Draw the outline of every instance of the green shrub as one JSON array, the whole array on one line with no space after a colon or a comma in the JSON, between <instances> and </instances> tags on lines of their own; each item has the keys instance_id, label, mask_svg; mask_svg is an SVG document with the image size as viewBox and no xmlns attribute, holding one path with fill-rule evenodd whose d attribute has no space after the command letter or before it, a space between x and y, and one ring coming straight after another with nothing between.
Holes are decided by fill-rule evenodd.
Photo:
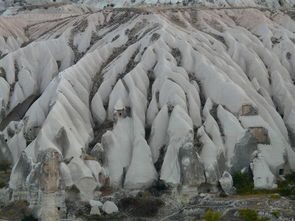
<instances>
[{"instance_id":1,"label":"green shrub","mask_svg":"<svg viewBox=\"0 0 295 221\"><path fill-rule=\"evenodd\" d=\"M243 220L244 221L266 221L270 219L268 217L264 217L260 218L259 217L258 213L254 210L248 209L242 209L244 210L239 210L239 214L242 216Z\"/></svg>"},{"instance_id":2,"label":"green shrub","mask_svg":"<svg viewBox=\"0 0 295 221\"><path fill-rule=\"evenodd\" d=\"M6 186L5 182L0 181L0 188L2 188Z\"/></svg>"},{"instance_id":3,"label":"green shrub","mask_svg":"<svg viewBox=\"0 0 295 221\"><path fill-rule=\"evenodd\" d=\"M272 194L277 193L277 189L254 189L254 183L252 175L248 173L244 173L238 172L233 175L233 185L235 186L237 193L242 195L245 194ZM279 198L278 196L277 198Z\"/></svg>"},{"instance_id":4,"label":"green shrub","mask_svg":"<svg viewBox=\"0 0 295 221\"><path fill-rule=\"evenodd\" d=\"M287 186L283 187L280 187L278 190L280 194L280 195L285 196L290 196L292 192L292 188L291 188Z\"/></svg>"},{"instance_id":5,"label":"green shrub","mask_svg":"<svg viewBox=\"0 0 295 221\"><path fill-rule=\"evenodd\" d=\"M205 217L204 215L206 221L219 221L222 216L221 213L215 211L209 210L208 210L205 215Z\"/></svg>"},{"instance_id":6,"label":"green shrub","mask_svg":"<svg viewBox=\"0 0 295 221\"><path fill-rule=\"evenodd\" d=\"M278 181L278 192L283 196L295 196L295 172L292 173L285 176L285 180L283 181Z\"/></svg>"},{"instance_id":7,"label":"green shrub","mask_svg":"<svg viewBox=\"0 0 295 221\"><path fill-rule=\"evenodd\" d=\"M286 180L290 183L295 184L295 172L292 173L285 176Z\"/></svg>"},{"instance_id":8,"label":"green shrub","mask_svg":"<svg viewBox=\"0 0 295 221\"><path fill-rule=\"evenodd\" d=\"M257 221L258 219L258 213L256 211L249 209L245 209L243 210L239 210L240 215L242 216L244 221Z\"/></svg>"},{"instance_id":9,"label":"green shrub","mask_svg":"<svg viewBox=\"0 0 295 221\"><path fill-rule=\"evenodd\" d=\"M279 217L281 213L279 212L281 211L275 210L270 213L277 218Z\"/></svg>"},{"instance_id":10,"label":"green shrub","mask_svg":"<svg viewBox=\"0 0 295 221\"><path fill-rule=\"evenodd\" d=\"M279 199L280 197L280 195L278 194L273 194L269 197L272 199Z\"/></svg>"},{"instance_id":11,"label":"green shrub","mask_svg":"<svg viewBox=\"0 0 295 221\"><path fill-rule=\"evenodd\" d=\"M238 194L248 194L253 192L254 187L254 183L251 175L247 173L243 173L239 172L233 175L233 183L236 189Z\"/></svg>"}]
</instances>

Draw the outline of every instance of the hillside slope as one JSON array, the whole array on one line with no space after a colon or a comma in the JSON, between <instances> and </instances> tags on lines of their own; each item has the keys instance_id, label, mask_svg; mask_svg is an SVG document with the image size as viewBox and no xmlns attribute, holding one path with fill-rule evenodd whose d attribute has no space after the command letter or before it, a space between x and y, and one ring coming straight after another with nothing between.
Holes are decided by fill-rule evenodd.
<instances>
[{"instance_id":1,"label":"hillside slope","mask_svg":"<svg viewBox=\"0 0 295 221\"><path fill-rule=\"evenodd\" d=\"M252 170L255 188L275 188L278 176L295 170L295 85L295 32L294 11L246 9L199 9L195 8L177 9L119 9L95 10L85 6L63 5L46 9L41 8L20 12L16 16L0 17L0 131L0 141L1 158L11 161L13 168L9 186L15 190L30 186L42 186L38 179L43 176L39 167L49 157L58 156L58 168L64 186L76 185L84 199L92 198L94 189L109 183L112 187L131 189L148 187L159 179L172 185L198 186L200 191L216 190L219 180L226 171L233 173L247 169Z\"/></svg>"},{"instance_id":2,"label":"hillside slope","mask_svg":"<svg viewBox=\"0 0 295 221\"><path fill-rule=\"evenodd\" d=\"M284 7L295 7L295 0L22 0L24 1L16 0L0 0L0 10L11 6L20 5L30 5L50 3L54 2L57 3L77 3L82 4L89 5L101 8L108 7L132 7L137 6L135 7L148 6L164 6L168 5L189 6L195 5L202 6L210 6L219 7L230 6L235 7L244 6L267 7L271 8Z\"/></svg>"},{"instance_id":3,"label":"hillside slope","mask_svg":"<svg viewBox=\"0 0 295 221\"><path fill-rule=\"evenodd\" d=\"M126 0L122 1L110 0L100 0L102 1L94 0L80 0L77 2L81 3L94 5L98 7L113 6L118 7L131 6L154 5L182 5L187 6L191 5L212 6L251 6L272 7L294 7L295 1L293 0L268 0L264 1L258 0Z\"/></svg>"}]
</instances>

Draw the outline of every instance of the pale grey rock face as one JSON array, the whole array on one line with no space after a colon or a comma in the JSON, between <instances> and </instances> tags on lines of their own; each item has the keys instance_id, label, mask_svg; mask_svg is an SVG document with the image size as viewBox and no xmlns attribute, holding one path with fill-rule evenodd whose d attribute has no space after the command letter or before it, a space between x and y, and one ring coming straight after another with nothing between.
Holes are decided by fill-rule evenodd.
<instances>
[{"instance_id":1,"label":"pale grey rock face","mask_svg":"<svg viewBox=\"0 0 295 221\"><path fill-rule=\"evenodd\" d=\"M78 158L74 158L69 164L68 166L71 172L74 185L78 188L79 192L80 198L83 201L87 201L92 200L94 196L93 194L95 189L98 185L98 183L94 176L93 176L92 172L82 159Z\"/></svg>"},{"instance_id":2,"label":"pale grey rock face","mask_svg":"<svg viewBox=\"0 0 295 221\"><path fill-rule=\"evenodd\" d=\"M101 214L100 210L98 206L92 206L91 208L90 215L101 215Z\"/></svg>"},{"instance_id":3,"label":"pale grey rock face","mask_svg":"<svg viewBox=\"0 0 295 221\"><path fill-rule=\"evenodd\" d=\"M93 148L91 151L91 155L95 157L98 162L103 163L105 158L105 152L103 147L101 143L97 143Z\"/></svg>"},{"instance_id":4,"label":"pale grey rock face","mask_svg":"<svg viewBox=\"0 0 295 221\"><path fill-rule=\"evenodd\" d=\"M63 127L61 128L60 128L56 135L54 140L62 153L62 156L67 157L69 154L69 148L70 150L69 143L69 139L67 135L67 133L64 127Z\"/></svg>"},{"instance_id":5,"label":"pale grey rock face","mask_svg":"<svg viewBox=\"0 0 295 221\"><path fill-rule=\"evenodd\" d=\"M291 137L295 130L294 66L295 52L294 39L295 25L292 12L284 10L254 9L220 9L216 10L205 8L142 9L99 10L81 5L50 4L46 10L44 6L35 6L29 10L24 9L9 17L2 16L0 20L0 109L5 111L1 125L1 159L11 157L13 164L11 187L16 188L28 184L40 187L39 176L49 177L50 172L42 174L42 170L47 158L39 155L50 148L60 154L60 167L46 165L57 173L51 175L60 177L60 186L79 188L79 197L87 202L94 197L94 191L106 185L117 188L147 188L159 179L173 185L203 185L203 189L215 189L224 171L237 172L252 165L256 186L273 186L282 167L289 171L295 171L295 154ZM255 161L252 156L254 152L261 157ZM267 175L263 176L264 183L258 182L264 171ZM19 131L8 127L19 124ZM65 16L71 16L71 21L65 22ZM52 12L60 16L52 20ZM20 156L21 150L25 150L25 156ZM60 27L61 20L66 23Z\"/></svg>"},{"instance_id":6,"label":"pale grey rock face","mask_svg":"<svg viewBox=\"0 0 295 221\"><path fill-rule=\"evenodd\" d=\"M40 211L40 220L45 221L59 221L60 219L57 206L56 207L55 197L54 193L44 193L43 196L42 203Z\"/></svg>"},{"instance_id":7,"label":"pale grey rock face","mask_svg":"<svg viewBox=\"0 0 295 221\"><path fill-rule=\"evenodd\" d=\"M182 147L180 148L179 153L179 161L180 167L181 181L182 185L197 186L206 181L204 174L204 167L202 163L200 162L200 158L198 154L195 150L192 143L187 143Z\"/></svg>"},{"instance_id":8,"label":"pale grey rock face","mask_svg":"<svg viewBox=\"0 0 295 221\"><path fill-rule=\"evenodd\" d=\"M233 180L231 174L229 172L225 171L222 176L219 180L219 183L221 187L225 194L230 195L228 194L232 193L233 189Z\"/></svg>"},{"instance_id":9,"label":"pale grey rock face","mask_svg":"<svg viewBox=\"0 0 295 221\"><path fill-rule=\"evenodd\" d=\"M63 162L61 162L59 166L60 173L61 175L61 179L62 185L64 185L66 187L71 187L73 185L73 181L71 175L71 173L67 165Z\"/></svg>"},{"instance_id":10,"label":"pale grey rock face","mask_svg":"<svg viewBox=\"0 0 295 221\"><path fill-rule=\"evenodd\" d=\"M4 135L0 133L0 160L1 162L5 162L5 161L9 163L12 163L13 162L13 158L8 146L5 139Z\"/></svg>"},{"instance_id":11,"label":"pale grey rock face","mask_svg":"<svg viewBox=\"0 0 295 221\"><path fill-rule=\"evenodd\" d=\"M228 0L217 0L213 1L209 0L159 0L161 1L155 0L124 0L120 1L112 0L56 0L36 0L14 1L8 1L0 0L0 9L11 5L36 4L40 4L56 2L69 3L79 3L97 6L102 8L105 7L141 6L150 5L169 5L188 6L192 5L211 6L253 6L276 7L291 7L295 5L294 0L283 0L285 1L279 0L260 1L252 0L234 0L236 1Z\"/></svg>"},{"instance_id":12,"label":"pale grey rock face","mask_svg":"<svg viewBox=\"0 0 295 221\"><path fill-rule=\"evenodd\" d=\"M10 198L10 196L11 190L8 188L1 188L0 191L0 202L1 204L5 204L5 203L9 202Z\"/></svg>"},{"instance_id":13,"label":"pale grey rock face","mask_svg":"<svg viewBox=\"0 0 295 221\"><path fill-rule=\"evenodd\" d=\"M61 178L60 165L62 158L60 154L55 150L50 148L40 152L37 159L38 160L36 164L32 163L32 159L28 158L27 154L23 151L19 160L13 168L12 173L9 184L10 188L15 189L33 186L45 192L56 192L60 190L61 186Z\"/></svg>"},{"instance_id":14,"label":"pale grey rock face","mask_svg":"<svg viewBox=\"0 0 295 221\"><path fill-rule=\"evenodd\" d=\"M95 200L90 200L89 203L92 207L96 206L100 208L103 206L103 203L99 201Z\"/></svg>"},{"instance_id":15,"label":"pale grey rock face","mask_svg":"<svg viewBox=\"0 0 295 221\"><path fill-rule=\"evenodd\" d=\"M252 153L257 150L257 141L253 135L248 131L247 131L242 139L236 144L235 149L234 157L232 163L233 161L233 166L231 169L231 173L238 172L245 168L249 167L249 165L252 159Z\"/></svg>"},{"instance_id":16,"label":"pale grey rock face","mask_svg":"<svg viewBox=\"0 0 295 221\"><path fill-rule=\"evenodd\" d=\"M23 151L18 161L15 165L12 170L12 173L10 179L9 186L10 188L15 190L24 188L26 185L30 185L31 184L27 184L27 178L32 171L33 167L33 165L32 161L27 155L24 151Z\"/></svg>"},{"instance_id":17,"label":"pale grey rock face","mask_svg":"<svg viewBox=\"0 0 295 221\"><path fill-rule=\"evenodd\" d=\"M45 192L57 192L60 188L61 182L60 184L61 179L60 168L59 166L61 161L62 161L62 157L59 152L53 149L48 149L45 151L41 152L38 156L38 161L41 165L41 169L40 174L36 175L39 179L39 184L41 189Z\"/></svg>"},{"instance_id":18,"label":"pale grey rock face","mask_svg":"<svg viewBox=\"0 0 295 221\"><path fill-rule=\"evenodd\" d=\"M119 211L117 206L116 206L114 202L110 201L107 201L103 204L102 209L106 214L110 214L117 213Z\"/></svg>"}]
</instances>

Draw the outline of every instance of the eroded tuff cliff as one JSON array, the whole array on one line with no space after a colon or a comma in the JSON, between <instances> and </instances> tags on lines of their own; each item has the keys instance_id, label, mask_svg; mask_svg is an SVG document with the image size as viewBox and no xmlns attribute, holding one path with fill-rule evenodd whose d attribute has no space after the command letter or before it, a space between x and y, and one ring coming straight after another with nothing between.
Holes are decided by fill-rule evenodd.
<instances>
[{"instance_id":1,"label":"eroded tuff cliff","mask_svg":"<svg viewBox=\"0 0 295 221\"><path fill-rule=\"evenodd\" d=\"M83 4L97 7L101 8L108 7L129 7L140 6L138 7L147 6L172 6L170 5L179 6L208 6L221 7L236 6L240 7L247 6L270 7L270 8L277 7L295 7L295 0L0 0L0 12L4 8L12 6L24 5L28 4L35 5L33 4L60 3L72 3Z\"/></svg>"},{"instance_id":2,"label":"eroded tuff cliff","mask_svg":"<svg viewBox=\"0 0 295 221\"><path fill-rule=\"evenodd\" d=\"M34 182L43 155L54 150L59 155L58 188L63 189L74 185L79 189L81 199L87 200L93 197L93 190L109 184L115 188L135 189L148 187L159 179L173 185L195 186L201 191L215 190L222 175L247 169L252 172L255 188L274 188L279 176L295 170L295 65L295 12L290 9L283 10L265 9L206 9L202 8L138 9L110 9L100 10L84 6L56 5L22 9L14 16L0 17L0 122L1 157L10 161L13 166L9 187L16 190L33 186L41 189L40 182Z\"/></svg>"}]
</instances>

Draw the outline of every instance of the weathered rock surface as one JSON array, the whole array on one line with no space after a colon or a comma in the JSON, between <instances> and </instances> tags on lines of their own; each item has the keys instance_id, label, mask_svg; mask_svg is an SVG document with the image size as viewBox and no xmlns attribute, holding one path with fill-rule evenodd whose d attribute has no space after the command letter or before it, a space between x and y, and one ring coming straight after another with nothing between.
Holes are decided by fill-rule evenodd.
<instances>
[{"instance_id":1,"label":"weathered rock surface","mask_svg":"<svg viewBox=\"0 0 295 221\"><path fill-rule=\"evenodd\" d=\"M229 172L225 171L222 176L219 180L220 185L225 194L229 195L230 194L233 192L233 180L231 174Z\"/></svg>"},{"instance_id":2,"label":"weathered rock surface","mask_svg":"<svg viewBox=\"0 0 295 221\"><path fill-rule=\"evenodd\" d=\"M179 149L179 161L180 167L181 181L182 185L197 186L203 183L205 183L205 179L204 172L205 172L204 167L200 160L200 158L198 154L194 148L192 143L188 143Z\"/></svg>"},{"instance_id":3,"label":"weathered rock surface","mask_svg":"<svg viewBox=\"0 0 295 221\"><path fill-rule=\"evenodd\" d=\"M100 210L98 206L92 206L91 208L90 215L101 215L101 214Z\"/></svg>"},{"instance_id":4,"label":"weathered rock surface","mask_svg":"<svg viewBox=\"0 0 295 221\"><path fill-rule=\"evenodd\" d=\"M133 189L149 187L157 182L164 182L172 186L182 185L202 187L201 191L215 191L225 171L237 172L245 168L252 169L255 188L274 188L279 176L295 170L294 136L295 132L295 65L295 25L293 9L226 8L212 9L207 8L139 9L111 9L99 10L82 5L62 4L49 4L47 9L39 6L21 10L15 15L0 17L0 111L0 139L1 159L7 158L13 167L9 187L16 191L27 188L39 188L46 192L52 192L62 189L76 189L73 198L87 202L95 197L94 193L103 187ZM52 154L51 161L43 153ZM286 1L285 6L291 5L293 1Z\"/></svg>"},{"instance_id":5,"label":"weathered rock surface","mask_svg":"<svg viewBox=\"0 0 295 221\"><path fill-rule=\"evenodd\" d=\"M95 200L90 200L89 202L92 207L96 206L100 208L101 207L103 206L103 203L99 201Z\"/></svg>"},{"instance_id":6,"label":"weathered rock surface","mask_svg":"<svg viewBox=\"0 0 295 221\"><path fill-rule=\"evenodd\" d=\"M119 211L117 206L116 206L114 202L110 201L107 201L103 204L102 209L106 214L110 214L117 213Z\"/></svg>"},{"instance_id":7,"label":"weathered rock surface","mask_svg":"<svg viewBox=\"0 0 295 221\"><path fill-rule=\"evenodd\" d=\"M121 1L109 0L58 0L58 2L69 3L81 3L102 8L107 7L112 7L149 6L173 5L176 6L189 6L193 5L210 6L253 6L276 7L291 7L295 5L294 0L283 0L285 1L277 0L270 0L266 1L254 0L234 0L236 1L228 0L213 0L215 1L209 0L123 0ZM25 1L0 0L0 10L12 5L18 5L16 6L27 4L32 4L31 8L37 7L33 4L40 4L55 2L57 0L23 0Z\"/></svg>"}]
</instances>

